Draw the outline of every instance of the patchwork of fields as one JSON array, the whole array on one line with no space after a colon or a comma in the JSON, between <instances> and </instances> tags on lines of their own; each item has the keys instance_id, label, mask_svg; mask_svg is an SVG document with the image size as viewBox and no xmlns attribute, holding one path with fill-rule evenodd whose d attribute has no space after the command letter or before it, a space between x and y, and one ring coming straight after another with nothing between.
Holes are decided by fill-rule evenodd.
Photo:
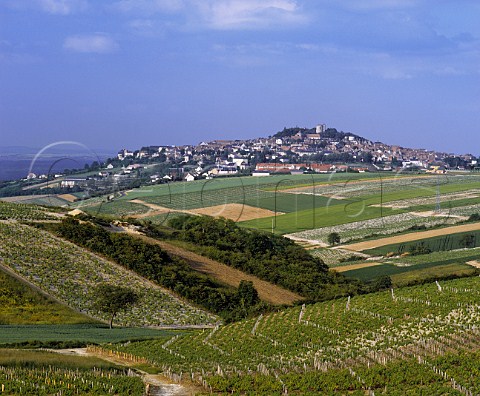
<instances>
[{"instance_id":1,"label":"patchwork of fields","mask_svg":"<svg viewBox=\"0 0 480 396\"><path fill-rule=\"evenodd\" d=\"M310 252L347 277L372 282L381 276L390 277L393 288L387 291L289 308L223 326L216 316L194 306L118 265L41 230L15 221L56 221L60 217L54 210L0 201L0 264L72 307L79 313L64 308L67 324L41 325L41 315L50 315L48 308L62 310L53 302L43 311L35 305L42 297L32 297L32 305L38 314L29 316L24 312L27 298L21 294L12 296L13 286L0 290L0 302L17 306L15 314L0 308L0 323L10 325L1 327L0 344L35 340L39 342L115 342L95 349L98 353L129 357L131 366L140 363L175 380L189 381L204 387L205 391L243 394L318 394L318 390L333 395L393 394L471 395L480 394L480 304L480 287L478 263L480 254L480 223L468 218L480 214L480 175L410 176L385 177L373 174L335 174L329 175L274 176L263 178L233 178L158 185L131 190L108 201L103 197L69 203L70 207L115 218L134 218L163 224L180 213L226 216L244 226L290 236L309 246ZM88 322L87 316L104 322L108 316L94 310L91 301L91 290L97 283L125 284L125 279L140 296L140 302L130 311L119 314L115 322L125 326L203 326L209 329L160 332L150 329L116 329L111 333L104 327ZM18 393L19 384L32 377L31 385L41 376L35 368L27 372L0 367L0 384L5 383ZM128 379L122 372L118 383L101 381L90 371L82 373L96 391L115 388L120 395ZM340 234L341 246L329 246L328 237L333 232ZM22 314L27 323L38 323L35 327L18 326ZM47 391L58 392L57 388L44 386ZM5 274L5 284L15 285ZM463 277L451 281L447 277Z\"/></svg>"},{"instance_id":2,"label":"patchwork of fields","mask_svg":"<svg viewBox=\"0 0 480 396\"><path fill-rule=\"evenodd\" d=\"M474 213L480 203L480 175L471 174L451 176L361 174L340 173L327 175L282 175L259 178L251 177L224 178L155 185L129 191L108 202L97 198L70 204L93 214L104 214L112 216L136 217L164 224L179 212L225 216L239 222L245 226L286 234L312 230L312 235L322 233L322 229L367 220L383 219L393 215L406 214L411 216L389 232L396 232L423 221L430 225L457 222ZM358 235L353 234L345 239L362 237L369 234L364 232ZM424 212L435 211L424 219L414 217L425 217ZM161 213L153 207L162 207ZM442 210L439 214L437 205ZM379 226L385 228L386 223ZM238 209L244 205L244 210ZM420 213L415 216L411 213Z\"/></svg>"},{"instance_id":3,"label":"patchwork of fields","mask_svg":"<svg viewBox=\"0 0 480 396\"><path fill-rule=\"evenodd\" d=\"M328 246L328 235L333 232L339 233L342 244L353 242L375 245L387 243L379 238L390 236L397 238L413 238L395 235L413 233L431 228L440 233L448 232L437 230L464 222L472 215L480 213L480 175L475 174L443 175L417 175L353 174L340 173L329 175L308 175L230 178L159 185L132 190L110 202L100 202L98 198L83 203L86 211L153 221L154 223L166 225L169 220L181 213L224 216L238 222L243 226L283 234L308 247ZM329 265L334 267L354 254L336 252L328 248L313 250L313 254L325 260ZM443 269L452 274L469 273L460 261L455 268L450 265ZM372 278L384 273L378 267L364 270ZM419 267L414 269L421 278L433 273ZM345 271L346 275L358 276L358 272ZM395 275L397 271L390 270L385 273ZM357 250L353 244L346 249Z\"/></svg>"}]
</instances>

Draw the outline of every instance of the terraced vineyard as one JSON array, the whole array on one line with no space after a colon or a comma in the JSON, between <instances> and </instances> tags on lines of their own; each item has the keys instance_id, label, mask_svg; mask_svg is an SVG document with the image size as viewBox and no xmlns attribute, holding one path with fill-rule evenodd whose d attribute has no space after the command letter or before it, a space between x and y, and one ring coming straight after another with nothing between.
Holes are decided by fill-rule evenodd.
<instances>
[{"instance_id":1,"label":"terraced vineyard","mask_svg":"<svg viewBox=\"0 0 480 396\"><path fill-rule=\"evenodd\" d=\"M334 267L340 263L340 260L348 260L346 259L361 257L348 250L341 249L319 248L320 249L309 250L312 256L320 258L326 264L331 268Z\"/></svg>"},{"instance_id":2,"label":"terraced vineyard","mask_svg":"<svg viewBox=\"0 0 480 396\"><path fill-rule=\"evenodd\" d=\"M289 393L323 392L333 394L357 391L359 395L369 389L379 394L401 395L420 389L426 394L478 394L480 390L480 377L478 373L478 360L480 356L480 279L471 278L418 286L293 308L211 330L199 331L160 340L114 345L108 349L143 357L173 378L180 378L181 373L204 385L208 390L228 392Z\"/></svg>"},{"instance_id":3,"label":"terraced vineyard","mask_svg":"<svg viewBox=\"0 0 480 396\"><path fill-rule=\"evenodd\" d=\"M8 267L38 287L77 310L99 319L106 320L108 317L92 308L92 288L101 282L123 285L128 278L128 286L136 291L141 300L130 310L118 315L116 322L122 325L136 326L153 325L178 325L211 324L217 321L216 317L183 301L148 281L118 265L101 258L61 239L55 237L44 231L14 222L0 223L0 264Z\"/></svg>"}]
</instances>

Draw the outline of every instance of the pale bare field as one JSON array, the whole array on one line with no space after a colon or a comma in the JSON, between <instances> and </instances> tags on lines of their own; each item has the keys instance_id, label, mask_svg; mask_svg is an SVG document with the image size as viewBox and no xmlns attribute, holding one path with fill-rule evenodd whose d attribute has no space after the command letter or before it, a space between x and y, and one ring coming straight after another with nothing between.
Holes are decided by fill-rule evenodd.
<instances>
[{"instance_id":1,"label":"pale bare field","mask_svg":"<svg viewBox=\"0 0 480 396\"><path fill-rule=\"evenodd\" d=\"M222 217L236 221L242 221L274 216L276 214L269 210L236 203L227 204L188 210L180 210L172 209L143 201L138 199L130 200L130 202L143 205L153 210L144 214L139 214L130 216L134 218L142 218L172 212L183 213L195 215L208 215L214 217Z\"/></svg>"},{"instance_id":2,"label":"pale bare field","mask_svg":"<svg viewBox=\"0 0 480 396\"><path fill-rule=\"evenodd\" d=\"M190 210L191 213L213 216L214 217L222 217L236 221L243 221L250 220L267 217L275 216L275 212L265 209L255 207L247 205L235 203L226 204L202 208ZM277 215L281 213L277 213Z\"/></svg>"},{"instance_id":3,"label":"pale bare field","mask_svg":"<svg viewBox=\"0 0 480 396\"><path fill-rule=\"evenodd\" d=\"M78 198L75 196L71 194L61 194L56 196L59 197L57 198L63 199L69 202L75 202Z\"/></svg>"},{"instance_id":4,"label":"pale bare field","mask_svg":"<svg viewBox=\"0 0 480 396\"><path fill-rule=\"evenodd\" d=\"M478 268L480 269L480 262L475 260L471 261L469 261L465 263L473 267Z\"/></svg>"},{"instance_id":5,"label":"pale bare field","mask_svg":"<svg viewBox=\"0 0 480 396\"><path fill-rule=\"evenodd\" d=\"M352 270L360 269L369 267L382 265L384 263L374 262L369 262L365 263L355 264L349 265L336 267L331 269L337 272L344 272Z\"/></svg>"},{"instance_id":6,"label":"pale bare field","mask_svg":"<svg viewBox=\"0 0 480 396\"><path fill-rule=\"evenodd\" d=\"M450 235L450 234L480 230L480 223L472 223L470 224L466 224L443 228L439 229L417 232L379 239L356 243L348 245L342 245L341 248L356 251L362 251L393 244L410 242L433 237Z\"/></svg>"}]
</instances>

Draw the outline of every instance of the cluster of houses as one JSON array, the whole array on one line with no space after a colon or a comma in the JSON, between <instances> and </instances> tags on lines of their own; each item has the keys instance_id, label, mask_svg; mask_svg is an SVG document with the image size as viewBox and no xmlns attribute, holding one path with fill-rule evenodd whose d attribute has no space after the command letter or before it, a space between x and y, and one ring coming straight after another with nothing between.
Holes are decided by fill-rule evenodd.
<instances>
[{"instance_id":1,"label":"cluster of houses","mask_svg":"<svg viewBox=\"0 0 480 396\"><path fill-rule=\"evenodd\" d=\"M149 174L150 182L157 183L175 180L191 181L195 179L234 175L239 173L261 176L277 173L327 173L351 170L359 172L378 171L387 171L412 168L431 173L443 173L452 168L452 157L458 161L453 164L456 169L477 169L477 159L469 154L457 156L451 153L438 152L421 149L414 149L372 141L350 133L339 132L333 128L327 128L325 124L320 124L313 128L288 128L271 137L242 140L215 140L194 145L174 146L170 145L147 146L134 151L125 148L119 151L116 158L108 161L106 167L89 179L109 179L119 183L135 176L151 163L165 164L167 170L160 173ZM61 180L61 188L87 185L87 178L66 177ZM28 179L47 178L46 175L37 176L29 173Z\"/></svg>"},{"instance_id":2,"label":"cluster of houses","mask_svg":"<svg viewBox=\"0 0 480 396\"><path fill-rule=\"evenodd\" d=\"M298 173L309 172L324 173L351 170L362 172L377 170L389 171L401 168L416 168L433 173L445 173L450 166L443 160L455 154L418 149L414 149L372 141L350 133L339 132L332 128L328 129L325 124L320 124L313 128L290 128L271 137L242 140L216 140L208 142L202 142L197 145L171 146L148 146L136 151L125 149L119 150L117 158L122 161L129 159L134 160L157 159L187 168L183 175L183 180L194 180L198 178L208 178L224 175L230 175L247 170L258 176L274 173ZM473 155L467 154L459 157L464 167L476 168L477 164L476 159ZM161 177L154 177L151 181L158 181ZM167 175L173 179L179 175Z\"/></svg>"}]
</instances>

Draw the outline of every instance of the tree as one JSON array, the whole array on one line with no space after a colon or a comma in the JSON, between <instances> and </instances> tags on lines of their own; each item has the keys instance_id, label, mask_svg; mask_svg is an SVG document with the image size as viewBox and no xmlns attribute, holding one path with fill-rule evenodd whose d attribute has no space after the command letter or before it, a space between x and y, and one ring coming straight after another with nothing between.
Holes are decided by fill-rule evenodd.
<instances>
[{"instance_id":1,"label":"tree","mask_svg":"<svg viewBox=\"0 0 480 396\"><path fill-rule=\"evenodd\" d=\"M459 242L460 246L461 246L464 248L471 248L475 247L475 239L476 239L474 234L466 234L464 235L463 235Z\"/></svg>"},{"instance_id":2,"label":"tree","mask_svg":"<svg viewBox=\"0 0 480 396\"><path fill-rule=\"evenodd\" d=\"M333 246L334 245L340 243L341 239L339 234L337 232L333 232L329 234L327 238L328 243Z\"/></svg>"},{"instance_id":3,"label":"tree","mask_svg":"<svg viewBox=\"0 0 480 396\"><path fill-rule=\"evenodd\" d=\"M389 290L392 286L392 281L389 275L382 275L374 280L372 286L372 291Z\"/></svg>"},{"instance_id":4,"label":"tree","mask_svg":"<svg viewBox=\"0 0 480 396\"><path fill-rule=\"evenodd\" d=\"M242 280L239 285L238 289L237 294L239 301L243 308L248 309L256 304L260 301L259 296L257 291L253 285L253 282L244 280Z\"/></svg>"},{"instance_id":5,"label":"tree","mask_svg":"<svg viewBox=\"0 0 480 396\"><path fill-rule=\"evenodd\" d=\"M133 290L119 286L104 284L100 284L94 291L94 299L93 306L100 311L111 315L109 325L112 330L114 318L118 312L123 311L138 301L138 295Z\"/></svg>"}]
</instances>

